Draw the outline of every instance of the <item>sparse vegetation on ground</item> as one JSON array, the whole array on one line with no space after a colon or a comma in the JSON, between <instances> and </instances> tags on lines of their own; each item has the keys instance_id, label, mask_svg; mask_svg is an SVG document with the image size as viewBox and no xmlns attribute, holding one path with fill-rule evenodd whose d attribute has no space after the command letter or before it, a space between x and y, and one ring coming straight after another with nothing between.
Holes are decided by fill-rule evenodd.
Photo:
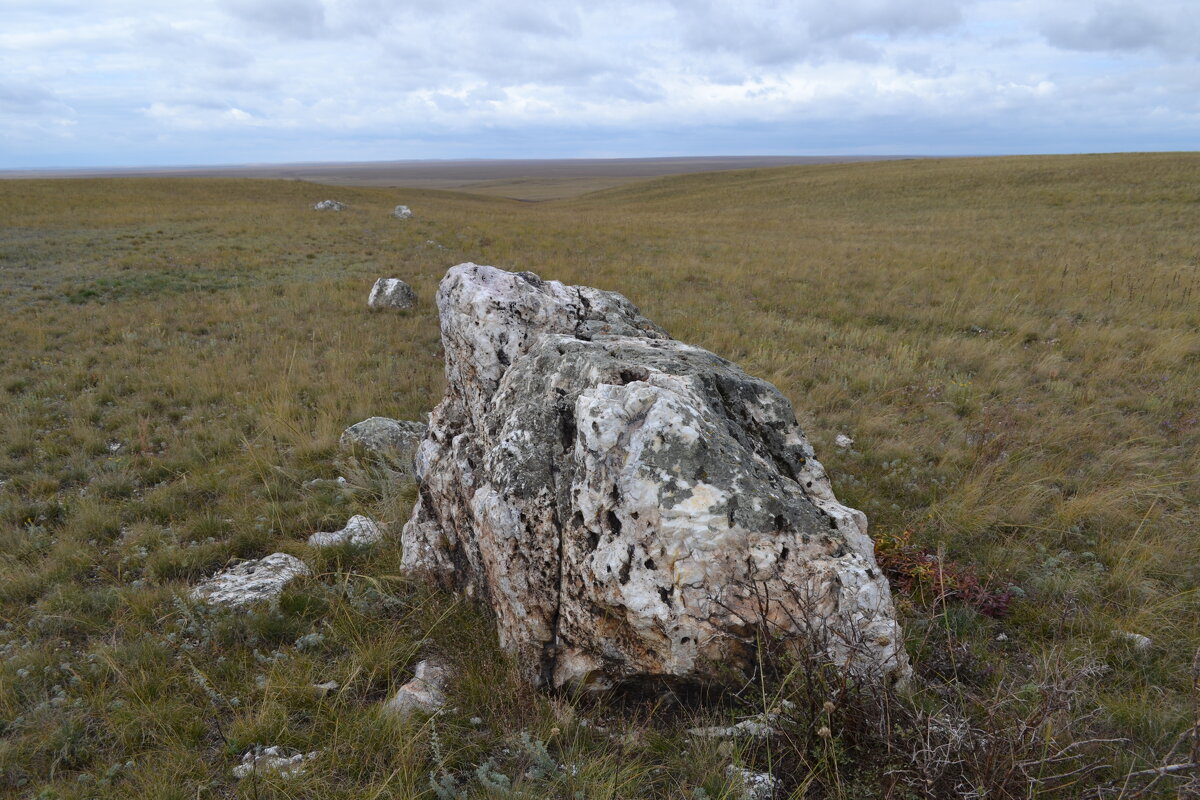
<instances>
[{"instance_id":1,"label":"sparse vegetation on ground","mask_svg":"<svg viewBox=\"0 0 1200 800\"><path fill-rule=\"evenodd\" d=\"M780 798L1174 797L1197 791L1200 725L1200 154L1162 154L886 162L686 175L538 204L442 192L328 187L288 181L127 179L0 182L0 794L34 798L739 797L739 766L775 775ZM780 656L746 686L699 704L674 694L600 701L535 693L517 682L481 611L399 576L397 549L313 551L305 540L362 512L390 525L393 544L416 492L336 446L344 427L373 415L419 420L442 396L442 366L433 291L448 266L469 260L622 292L675 336L730 358L789 395L843 502L866 510L895 585L918 678L908 694L879 697L801 659ZM279 551L305 558L314 574L291 584L275 611L244 615L215 612L186 599L188 587L232 561ZM376 712L425 655L442 655L456 670L446 711L402 724ZM256 744L316 755L298 775L233 778L232 770ZM767 713L779 713L775 737L726 741L690 737L685 729ZM377 276L402 277L421 298L411 314L368 313L365 296ZM328 195L350 204L344 213L310 211ZM410 205L414 220L391 218L396 203Z\"/></svg>"}]
</instances>

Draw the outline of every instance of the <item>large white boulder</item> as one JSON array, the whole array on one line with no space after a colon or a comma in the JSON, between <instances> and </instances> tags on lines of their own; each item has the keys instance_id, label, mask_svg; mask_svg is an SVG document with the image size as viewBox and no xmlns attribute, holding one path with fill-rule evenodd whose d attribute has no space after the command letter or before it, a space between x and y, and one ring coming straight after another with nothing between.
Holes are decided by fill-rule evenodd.
<instances>
[{"instance_id":1,"label":"large white boulder","mask_svg":"<svg viewBox=\"0 0 1200 800\"><path fill-rule=\"evenodd\" d=\"M392 215L398 219L409 219L413 217L413 213L407 205L397 205L394 210Z\"/></svg>"},{"instance_id":2,"label":"large white boulder","mask_svg":"<svg viewBox=\"0 0 1200 800\"><path fill-rule=\"evenodd\" d=\"M706 350L672 340L621 295L472 264L450 268L437 293L448 387L416 456L421 495L403 534L403 563L488 602L494 610L501 641L528 680L542 685L596 688L664 679L714 683L754 669L760 633L783 639L796 649L843 666L860 679L889 683L905 679L909 669L886 578L876 564L864 514L839 503L787 400L775 387Z\"/></svg>"}]
</instances>

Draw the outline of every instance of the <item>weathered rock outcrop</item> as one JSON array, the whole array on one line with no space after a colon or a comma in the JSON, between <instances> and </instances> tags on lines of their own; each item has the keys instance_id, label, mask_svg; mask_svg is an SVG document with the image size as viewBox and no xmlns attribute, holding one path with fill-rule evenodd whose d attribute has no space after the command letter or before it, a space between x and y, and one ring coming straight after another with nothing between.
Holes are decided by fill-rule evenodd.
<instances>
[{"instance_id":1,"label":"weathered rock outcrop","mask_svg":"<svg viewBox=\"0 0 1200 800\"><path fill-rule=\"evenodd\" d=\"M464 263L449 270L437 293L448 385L416 457L421 497L403 533L404 563L492 604L502 645L515 654L526 678L541 685L599 687L658 679L704 682L721 681L754 668L756 633L764 629L870 680L895 681L909 672L887 582L875 563L864 514L839 504L787 401L776 388L706 350L673 340L620 295Z\"/></svg>"},{"instance_id":2,"label":"weathered rock outcrop","mask_svg":"<svg viewBox=\"0 0 1200 800\"><path fill-rule=\"evenodd\" d=\"M416 303L416 295L413 289L405 282L396 278L379 278L373 286L368 298L368 307L372 309L391 309L404 310L411 309Z\"/></svg>"}]
</instances>

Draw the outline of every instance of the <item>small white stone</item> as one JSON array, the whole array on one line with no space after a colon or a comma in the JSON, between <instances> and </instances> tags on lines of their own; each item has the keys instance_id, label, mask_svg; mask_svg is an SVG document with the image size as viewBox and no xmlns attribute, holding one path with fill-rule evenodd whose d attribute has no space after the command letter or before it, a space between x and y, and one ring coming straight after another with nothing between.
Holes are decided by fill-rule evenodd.
<instances>
[{"instance_id":1,"label":"small white stone","mask_svg":"<svg viewBox=\"0 0 1200 800\"><path fill-rule=\"evenodd\" d=\"M835 445L841 449L848 449L852 447L854 443L854 439L846 434L838 434L835 438Z\"/></svg>"},{"instance_id":2,"label":"small white stone","mask_svg":"<svg viewBox=\"0 0 1200 800\"><path fill-rule=\"evenodd\" d=\"M449 677L448 670L444 665L432 660L423 660L416 665L413 679L401 686L393 697L384 704L383 711L405 720L417 712L433 713L441 709L445 703L445 685Z\"/></svg>"},{"instance_id":3,"label":"small white stone","mask_svg":"<svg viewBox=\"0 0 1200 800\"><path fill-rule=\"evenodd\" d=\"M1008 640L1008 636L1004 633L999 633L995 638L996 642L997 641L1003 642Z\"/></svg>"},{"instance_id":4,"label":"small white stone","mask_svg":"<svg viewBox=\"0 0 1200 800\"><path fill-rule=\"evenodd\" d=\"M774 797L779 781L769 773L763 773L730 765L726 771L727 776L737 779L741 786L742 791L740 795L741 800L770 800Z\"/></svg>"},{"instance_id":5,"label":"small white stone","mask_svg":"<svg viewBox=\"0 0 1200 800\"><path fill-rule=\"evenodd\" d=\"M313 684L313 688L319 692L321 696L337 690L341 687L337 681L329 681L324 683Z\"/></svg>"},{"instance_id":6,"label":"small white stone","mask_svg":"<svg viewBox=\"0 0 1200 800\"><path fill-rule=\"evenodd\" d=\"M383 535L380 526L368 517L360 515L351 517L344 528L338 531L330 532L316 532L309 537L308 542L309 546L324 548L348 544L355 547L364 547L372 545L381 540Z\"/></svg>"},{"instance_id":7,"label":"small white stone","mask_svg":"<svg viewBox=\"0 0 1200 800\"><path fill-rule=\"evenodd\" d=\"M704 738L729 738L746 737L759 739L768 737L777 732L775 726L778 720L778 714L768 713L755 715L730 726L717 726L692 728L687 731L691 735Z\"/></svg>"},{"instance_id":8,"label":"small white stone","mask_svg":"<svg viewBox=\"0 0 1200 800\"><path fill-rule=\"evenodd\" d=\"M380 277L374 284L368 298L368 307L372 309L393 309L402 310L411 309L416 303L417 298L414 290L405 282L397 278Z\"/></svg>"},{"instance_id":9,"label":"small white stone","mask_svg":"<svg viewBox=\"0 0 1200 800\"><path fill-rule=\"evenodd\" d=\"M397 205L394 210L392 216L398 219L407 219L412 218L413 214L409 207L405 205Z\"/></svg>"},{"instance_id":10,"label":"small white stone","mask_svg":"<svg viewBox=\"0 0 1200 800\"><path fill-rule=\"evenodd\" d=\"M263 600L274 604L287 584L296 577L309 574L309 569L299 558L283 553L275 553L261 559L242 562L209 578L194 588L191 597L210 604L241 608Z\"/></svg>"},{"instance_id":11,"label":"small white stone","mask_svg":"<svg viewBox=\"0 0 1200 800\"><path fill-rule=\"evenodd\" d=\"M284 755L283 748L276 746L262 748L256 747L243 755L241 763L233 769L234 778L243 779L255 773L272 772L285 779L297 777L303 774L305 770L303 762L315 758L319 755L317 751Z\"/></svg>"},{"instance_id":12,"label":"small white stone","mask_svg":"<svg viewBox=\"0 0 1200 800\"><path fill-rule=\"evenodd\" d=\"M1151 639L1143 635L1127 631L1118 631L1117 636L1129 642L1137 652L1147 652L1152 649L1153 643Z\"/></svg>"},{"instance_id":13,"label":"small white stone","mask_svg":"<svg viewBox=\"0 0 1200 800\"><path fill-rule=\"evenodd\" d=\"M347 208L345 204L335 200L329 199L317 202L313 207L314 210L323 211L341 211Z\"/></svg>"},{"instance_id":14,"label":"small white stone","mask_svg":"<svg viewBox=\"0 0 1200 800\"><path fill-rule=\"evenodd\" d=\"M410 478L415 477L415 457L417 450L427 433L428 425L422 422L401 420L375 416L354 424L344 430L338 442L342 447L364 451L371 457L384 460L390 468L398 470Z\"/></svg>"}]
</instances>

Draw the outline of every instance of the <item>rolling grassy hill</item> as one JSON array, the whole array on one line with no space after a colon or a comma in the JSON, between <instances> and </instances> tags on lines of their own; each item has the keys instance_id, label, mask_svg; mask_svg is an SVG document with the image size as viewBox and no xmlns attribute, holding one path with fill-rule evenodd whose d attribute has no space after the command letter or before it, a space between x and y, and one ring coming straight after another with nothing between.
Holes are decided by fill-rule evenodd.
<instances>
[{"instance_id":1,"label":"rolling grassy hill","mask_svg":"<svg viewBox=\"0 0 1200 800\"><path fill-rule=\"evenodd\" d=\"M903 161L794 167L668 177L541 204L437 191L318 186L297 181L190 179L0 181L0 791L26 797L437 797L508 797L736 797L729 763L775 772L791 797L1016 797L1132 796L1157 778L1146 769L1196 761L1200 614L1200 154L1160 154ZM342 428L371 415L418 419L443 391L434 289L448 266L468 260L622 292L677 338L706 347L779 386L792 401L843 502L865 509L892 571L919 679L910 696L862 699L826 676L794 669L700 707L664 697L604 701L542 696L521 687L493 644L486 614L399 577L397 549L316 554L303 541L361 511L398 527L415 495L335 447ZM214 615L184 600L187 586L232 561L282 550L306 558L318 573L289 589L277 613ZM425 654L437 652L457 666L449 711L430 721L398 726L373 710ZM687 725L761 711L779 697L801 701L782 738L729 745L688 739ZM323 753L302 778L235 781L229 770L254 743ZM378 275L403 277L422 302L410 316L367 313L365 295ZM1145 796L1172 796L1193 771L1184 770L1156 781ZM351 205L341 214L309 210L327 195ZM866 721L882 701L894 722L881 728ZM415 220L388 217L397 202L413 207ZM324 696L310 687L332 679L341 687ZM850 450L832 445L839 432L855 438ZM1126 633L1152 639L1144 651Z\"/></svg>"}]
</instances>

